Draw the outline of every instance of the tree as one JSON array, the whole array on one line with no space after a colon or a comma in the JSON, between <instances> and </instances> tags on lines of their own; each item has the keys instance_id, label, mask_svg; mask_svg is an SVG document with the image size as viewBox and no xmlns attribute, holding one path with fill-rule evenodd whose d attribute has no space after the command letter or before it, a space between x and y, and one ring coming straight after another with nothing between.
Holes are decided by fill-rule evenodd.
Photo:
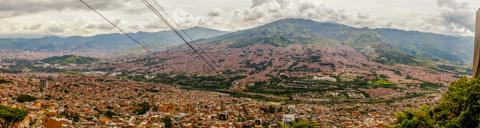
<instances>
[{"instance_id":1,"label":"tree","mask_svg":"<svg viewBox=\"0 0 480 128\"><path fill-rule=\"evenodd\" d=\"M435 125L435 121L430 115L429 110L430 110L429 106L425 105L419 109L415 111L415 110L410 109L405 112L399 112L395 113L396 119L397 117L398 125L395 127L402 128L425 128L432 127Z\"/></svg>"},{"instance_id":2,"label":"tree","mask_svg":"<svg viewBox=\"0 0 480 128\"><path fill-rule=\"evenodd\" d=\"M74 122L79 122L80 120L80 115L77 113L65 111L63 112L61 112L58 116L58 117L65 118L66 118L73 121Z\"/></svg>"},{"instance_id":3,"label":"tree","mask_svg":"<svg viewBox=\"0 0 480 128\"><path fill-rule=\"evenodd\" d=\"M13 127L13 125L19 121L23 120L27 114L27 111L21 109L15 108L11 108L1 105L0 106L0 126L3 128L9 128Z\"/></svg>"},{"instance_id":4,"label":"tree","mask_svg":"<svg viewBox=\"0 0 480 128\"><path fill-rule=\"evenodd\" d=\"M173 122L171 118L172 117L167 117L169 116L165 117L164 116L163 121L165 124L165 128L172 128L173 126Z\"/></svg>"},{"instance_id":5,"label":"tree","mask_svg":"<svg viewBox=\"0 0 480 128\"><path fill-rule=\"evenodd\" d=\"M147 102L143 102L135 105L138 107L134 110L134 113L138 115L142 115L149 111L151 107L151 105Z\"/></svg>"},{"instance_id":6,"label":"tree","mask_svg":"<svg viewBox=\"0 0 480 128\"><path fill-rule=\"evenodd\" d=\"M10 81L2 79L0 79L0 84L11 83Z\"/></svg>"},{"instance_id":7,"label":"tree","mask_svg":"<svg viewBox=\"0 0 480 128\"><path fill-rule=\"evenodd\" d=\"M37 100L35 97L28 95L24 95L26 94L22 95L21 95L16 98L16 101L21 103L34 101Z\"/></svg>"},{"instance_id":8,"label":"tree","mask_svg":"<svg viewBox=\"0 0 480 128\"><path fill-rule=\"evenodd\" d=\"M395 127L409 128L418 127L434 127L457 128L467 128L480 127L480 79L475 79L461 78L451 84L448 91L442 98L442 99L438 105L432 109L427 106L422 106L418 111L409 110L405 112L400 112L396 114L397 120Z\"/></svg>"}]
</instances>

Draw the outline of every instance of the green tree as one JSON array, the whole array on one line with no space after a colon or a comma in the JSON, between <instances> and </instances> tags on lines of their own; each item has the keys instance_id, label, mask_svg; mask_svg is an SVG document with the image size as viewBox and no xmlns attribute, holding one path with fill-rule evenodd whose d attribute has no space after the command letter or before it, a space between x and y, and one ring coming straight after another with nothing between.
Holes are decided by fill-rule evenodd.
<instances>
[{"instance_id":1,"label":"green tree","mask_svg":"<svg viewBox=\"0 0 480 128\"><path fill-rule=\"evenodd\" d=\"M11 83L10 81L2 79L0 79L0 84Z\"/></svg>"},{"instance_id":2,"label":"green tree","mask_svg":"<svg viewBox=\"0 0 480 128\"><path fill-rule=\"evenodd\" d=\"M397 118L397 122L394 127L410 128L417 127L431 127L454 128L471 128L480 127L480 79L475 79L461 78L451 84L448 91L442 98L439 104L432 109L426 106L422 106L418 111L409 110L405 112L400 112L396 114Z\"/></svg>"},{"instance_id":3,"label":"green tree","mask_svg":"<svg viewBox=\"0 0 480 128\"><path fill-rule=\"evenodd\" d=\"M135 105L138 107L134 110L134 113L138 115L142 115L149 111L151 107L151 105L147 102L143 102Z\"/></svg>"},{"instance_id":4,"label":"green tree","mask_svg":"<svg viewBox=\"0 0 480 128\"><path fill-rule=\"evenodd\" d=\"M433 127L435 124L435 120L431 118L430 114L430 110L429 106L425 105L419 109L415 111L415 110L410 109L405 112L399 112L395 113L396 119L397 117L398 125L395 127L402 128L426 128Z\"/></svg>"},{"instance_id":5,"label":"green tree","mask_svg":"<svg viewBox=\"0 0 480 128\"><path fill-rule=\"evenodd\" d=\"M63 111L65 112L61 112L58 116L58 117L65 118L66 118L74 122L79 122L80 120L80 115L78 113Z\"/></svg>"},{"instance_id":6,"label":"green tree","mask_svg":"<svg viewBox=\"0 0 480 128\"><path fill-rule=\"evenodd\" d=\"M34 101L38 99L32 96L28 95L23 94L25 95L21 95L16 98L16 101L21 103Z\"/></svg>"},{"instance_id":7,"label":"green tree","mask_svg":"<svg viewBox=\"0 0 480 128\"><path fill-rule=\"evenodd\" d=\"M11 108L4 106L0 105L0 126L3 128L9 128L13 127L13 125L19 121L23 120L27 114L27 111L21 109L15 108Z\"/></svg>"},{"instance_id":8,"label":"green tree","mask_svg":"<svg viewBox=\"0 0 480 128\"><path fill-rule=\"evenodd\" d=\"M167 117L169 116L165 117L164 116L163 121L165 124L165 128L172 128L173 126L173 122L171 118L172 117Z\"/></svg>"}]
</instances>

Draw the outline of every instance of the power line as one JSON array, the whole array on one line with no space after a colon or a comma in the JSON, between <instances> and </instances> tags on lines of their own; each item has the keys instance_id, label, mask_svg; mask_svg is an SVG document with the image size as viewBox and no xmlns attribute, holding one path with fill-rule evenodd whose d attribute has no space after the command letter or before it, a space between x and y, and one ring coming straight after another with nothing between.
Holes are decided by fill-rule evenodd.
<instances>
[{"instance_id":1,"label":"power line","mask_svg":"<svg viewBox=\"0 0 480 128\"><path fill-rule=\"evenodd\" d=\"M215 67L203 56L186 40L186 38L181 35L178 30L177 30L167 21L163 15L158 12L147 0L141 0L144 4L160 18L166 25L172 29L172 31L184 41L188 47L190 47L194 52L196 54L206 63L209 67L217 73L219 73Z\"/></svg>"},{"instance_id":2,"label":"power line","mask_svg":"<svg viewBox=\"0 0 480 128\"><path fill-rule=\"evenodd\" d=\"M184 33L184 35L191 40L192 44L196 45L200 50L207 58L208 59L212 62L213 60L201 46L196 42L195 41L190 34L188 34L185 30L181 29L183 28L169 13L155 0L153 0L154 4L156 4L160 9L162 11L166 14L165 16L169 18L176 26L180 28L180 31Z\"/></svg>"},{"instance_id":3,"label":"power line","mask_svg":"<svg viewBox=\"0 0 480 128\"><path fill-rule=\"evenodd\" d=\"M81 2L93 11L100 16L109 23L117 29L124 35L132 40L139 45L149 53L154 53L149 49L145 46L145 45L128 34L122 29L119 27L114 23L106 17L91 6L89 4L82 0L80 0Z\"/></svg>"},{"instance_id":4,"label":"power line","mask_svg":"<svg viewBox=\"0 0 480 128\"><path fill-rule=\"evenodd\" d=\"M155 54L149 49L141 42L131 36L118 26L114 23L101 13L84 1L82 0L78 0L80 1L90 9L100 16L106 21L116 28L117 29L124 35L135 42L136 43L148 52L149 54L154 56ZM174 68L167 64L164 64L169 68L174 69Z\"/></svg>"}]
</instances>

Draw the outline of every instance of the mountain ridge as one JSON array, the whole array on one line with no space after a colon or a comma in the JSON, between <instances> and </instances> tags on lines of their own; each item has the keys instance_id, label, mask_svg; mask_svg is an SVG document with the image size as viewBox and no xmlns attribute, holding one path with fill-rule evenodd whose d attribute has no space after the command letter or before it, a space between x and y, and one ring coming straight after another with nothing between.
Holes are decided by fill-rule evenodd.
<instances>
[{"instance_id":1,"label":"mountain ridge","mask_svg":"<svg viewBox=\"0 0 480 128\"><path fill-rule=\"evenodd\" d=\"M113 52L115 51L129 49L139 47L135 43L126 37L121 34L117 33L112 33L110 34L102 34L91 36L75 36L67 37L51 36L47 36L39 38L28 39L20 38L4 38L0 39L0 49L19 49L30 50L34 51L39 50L55 51L60 50L92 50L90 49L105 51L109 51ZM158 32L142 32L128 33L133 37L140 41L145 43L149 47L155 50L163 50L170 46L176 46L184 43L171 31L160 31ZM208 28L200 27L192 27L184 30L195 40L204 38L208 38L219 35L227 33L228 32Z\"/></svg>"},{"instance_id":2,"label":"mountain ridge","mask_svg":"<svg viewBox=\"0 0 480 128\"><path fill-rule=\"evenodd\" d=\"M289 18L275 21L264 25L249 29L230 33L207 39L207 42L228 42L232 43L229 47L242 47L258 43L264 43L279 46L284 46L297 43L303 44L308 43L321 43L328 42L338 44L345 44L354 48L360 51L365 51L372 48L376 50L380 53L388 53L384 49L376 48L378 44L382 44L382 48L393 50L393 54L406 54L402 57L410 58L412 61L414 58L431 60L436 61L447 61L453 64L467 64L471 61L473 52L473 38L468 37L444 35L440 34L387 28L357 28L337 23L323 22L318 22L307 19L294 19ZM371 59L382 59L380 54L380 58L373 58L370 56ZM362 42L364 45L357 45ZM387 63L396 63L394 61Z\"/></svg>"}]
</instances>

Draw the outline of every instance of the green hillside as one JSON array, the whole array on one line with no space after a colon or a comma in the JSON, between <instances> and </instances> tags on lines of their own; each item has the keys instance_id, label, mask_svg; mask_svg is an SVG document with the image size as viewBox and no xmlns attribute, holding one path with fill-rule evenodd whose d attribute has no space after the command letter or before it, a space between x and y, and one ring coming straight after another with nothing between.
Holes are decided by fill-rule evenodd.
<instances>
[{"instance_id":1,"label":"green hillside","mask_svg":"<svg viewBox=\"0 0 480 128\"><path fill-rule=\"evenodd\" d=\"M99 61L98 59L90 57L77 56L73 55L64 55L66 56L62 56L52 57L41 60L42 62L52 64L90 64Z\"/></svg>"},{"instance_id":2,"label":"green hillside","mask_svg":"<svg viewBox=\"0 0 480 128\"><path fill-rule=\"evenodd\" d=\"M276 46L286 46L290 44L313 44L323 46L326 44L343 44L356 49L371 60L386 64L398 64L419 65L429 61L447 63L457 65L465 65L471 62L473 51L473 38L469 37L464 37L452 36L429 33L391 29L381 29L357 28L335 23L323 22L316 22L311 20L297 19L283 19L265 25L250 29L231 33L223 35L207 40L207 42L224 43L230 43L230 48L236 48L243 47L259 43L268 44Z\"/></svg>"}]
</instances>

